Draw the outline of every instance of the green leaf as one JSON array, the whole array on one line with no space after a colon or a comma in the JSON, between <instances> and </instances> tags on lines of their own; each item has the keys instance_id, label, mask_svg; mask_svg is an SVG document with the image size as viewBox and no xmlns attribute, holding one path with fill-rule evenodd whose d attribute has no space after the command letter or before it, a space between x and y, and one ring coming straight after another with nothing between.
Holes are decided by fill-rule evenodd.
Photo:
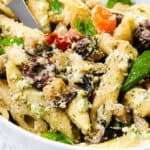
<instances>
[{"instance_id":1,"label":"green leaf","mask_svg":"<svg viewBox=\"0 0 150 150\"><path fill-rule=\"evenodd\" d=\"M57 14L60 14L62 11L62 5L59 0L48 0L50 1L51 11Z\"/></svg>"},{"instance_id":2,"label":"green leaf","mask_svg":"<svg viewBox=\"0 0 150 150\"><path fill-rule=\"evenodd\" d=\"M86 35L91 35L92 36L96 34L96 30L94 26L92 21L89 19L85 22Z\"/></svg>"},{"instance_id":3,"label":"green leaf","mask_svg":"<svg viewBox=\"0 0 150 150\"><path fill-rule=\"evenodd\" d=\"M88 36L94 36L96 34L96 30L91 19L88 19L84 21L79 18L78 18L75 23L75 25L76 29L83 35L86 36L90 35Z\"/></svg>"},{"instance_id":4,"label":"green leaf","mask_svg":"<svg viewBox=\"0 0 150 150\"><path fill-rule=\"evenodd\" d=\"M115 120L113 124L113 127L117 128L121 128L121 122Z\"/></svg>"},{"instance_id":5,"label":"green leaf","mask_svg":"<svg viewBox=\"0 0 150 150\"><path fill-rule=\"evenodd\" d=\"M0 40L0 46L12 46L13 44L20 45L24 45L23 41L22 40L22 39L10 37L7 37Z\"/></svg>"},{"instance_id":6,"label":"green leaf","mask_svg":"<svg viewBox=\"0 0 150 150\"><path fill-rule=\"evenodd\" d=\"M148 76L150 73L150 50L143 52L142 55L139 56L133 65L127 79L124 84L122 88L122 91L125 92L132 88L135 85L141 80Z\"/></svg>"},{"instance_id":7,"label":"green leaf","mask_svg":"<svg viewBox=\"0 0 150 150\"><path fill-rule=\"evenodd\" d=\"M75 26L81 34L85 35L85 26L83 21L79 18L78 18L75 23Z\"/></svg>"},{"instance_id":8,"label":"green leaf","mask_svg":"<svg viewBox=\"0 0 150 150\"><path fill-rule=\"evenodd\" d=\"M5 50L1 48L0 49L0 55L1 55L5 54Z\"/></svg>"},{"instance_id":9,"label":"green leaf","mask_svg":"<svg viewBox=\"0 0 150 150\"><path fill-rule=\"evenodd\" d=\"M65 135L59 132L55 131L49 131L46 133L42 134L42 138L43 136L44 138L56 141L63 143L72 145L73 143L71 139Z\"/></svg>"},{"instance_id":10,"label":"green leaf","mask_svg":"<svg viewBox=\"0 0 150 150\"><path fill-rule=\"evenodd\" d=\"M107 3L107 7L110 8L114 7L115 4L119 2L125 4L129 5L133 5L134 3L130 0L108 0Z\"/></svg>"}]
</instances>

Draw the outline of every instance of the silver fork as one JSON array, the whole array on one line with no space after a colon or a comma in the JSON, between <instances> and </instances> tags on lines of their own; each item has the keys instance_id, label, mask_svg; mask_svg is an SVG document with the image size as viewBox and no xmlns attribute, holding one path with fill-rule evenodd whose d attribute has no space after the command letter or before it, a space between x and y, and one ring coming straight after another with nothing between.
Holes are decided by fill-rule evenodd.
<instances>
[{"instance_id":1,"label":"silver fork","mask_svg":"<svg viewBox=\"0 0 150 150\"><path fill-rule=\"evenodd\" d=\"M41 29L39 25L38 25L36 21L32 15L25 2L25 0L12 0L8 5L10 9L12 9L16 15L20 20L22 23L29 27L34 28Z\"/></svg>"}]
</instances>

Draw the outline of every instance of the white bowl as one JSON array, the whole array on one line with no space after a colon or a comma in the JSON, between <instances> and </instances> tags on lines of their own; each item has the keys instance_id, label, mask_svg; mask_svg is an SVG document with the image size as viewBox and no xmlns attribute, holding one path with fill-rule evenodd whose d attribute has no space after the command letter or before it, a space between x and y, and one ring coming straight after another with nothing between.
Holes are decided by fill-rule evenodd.
<instances>
[{"instance_id":1,"label":"white bowl","mask_svg":"<svg viewBox=\"0 0 150 150\"><path fill-rule=\"evenodd\" d=\"M99 149L81 147L77 146L72 146L49 140L42 138L23 129L18 127L5 119L1 117L0 118L0 150L117 150L115 149L107 149L97 148ZM127 150L150 150L150 145L146 145L141 147L130 148Z\"/></svg>"},{"instance_id":2,"label":"white bowl","mask_svg":"<svg viewBox=\"0 0 150 150\"><path fill-rule=\"evenodd\" d=\"M72 146L60 143L45 139L31 133L20 128L8 121L1 117L0 118L0 150L92 150L92 148L86 148L74 146ZM144 147L142 146L143 147L132 148L132 150L150 150L150 145L145 145ZM150 0L133 0L134 2L139 3L149 3L150 5ZM105 5L106 1L107 0L101 0ZM99 150L103 150L101 149L99 148Z\"/></svg>"}]
</instances>

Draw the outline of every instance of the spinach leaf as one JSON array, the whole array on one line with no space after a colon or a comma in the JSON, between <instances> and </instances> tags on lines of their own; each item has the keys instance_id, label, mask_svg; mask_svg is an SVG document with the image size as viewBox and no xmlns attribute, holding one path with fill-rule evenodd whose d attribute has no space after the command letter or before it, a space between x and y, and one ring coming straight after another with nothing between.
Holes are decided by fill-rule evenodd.
<instances>
[{"instance_id":1,"label":"spinach leaf","mask_svg":"<svg viewBox=\"0 0 150 150\"><path fill-rule=\"evenodd\" d=\"M10 37L7 37L0 40L0 46L10 46L14 44L19 45L24 45L24 44L22 39Z\"/></svg>"},{"instance_id":2,"label":"spinach leaf","mask_svg":"<svg viewBox=\"0 0 150 150\"><path fill-rule=\"evenodd\" d=\"M55 131L51 130L53 131L49 131L46 133L42 134L42 138L43 136L44 138L56 141L63 143L72 145L73 144L72 140L65 135L59 132Z\"/></svg>"},{"instance_id":3,"label":"spinach leaf","mask_svg":"<svg viewBox=\"0 0 150 150\"><path fill-rule=\"evenodd\" d=\"M1 55L5 54L5 50L1 48L0 49L0 55Z\"/></svg>"},{"instance_id":4,"label":"spinach leaf","mask_svg":"<svg viewBox=\"0 0 150 150\"><path fill-rule=\"evenodd\" d=\"M90 35L88 36L94 36L96 34L96 30L91 19L88 19L84 21L79 18L78 18L75 23L75 25L76 29L83 35L86 36Z\"/></svg>"},{"instance_id":5,"label":"spinach leaf","mask_svg":"<svg viewBox=\"0 0 150 150\"><path fill-rule=\"evenodd\" d=\"M150 73L150 50L146 51L145 50L142 54L142 55L139 56L133 65L127 79L124 84L122 88L122 91L125 92L132 88L135 85L141 80L148 76Z\"/></svg>"},{"instance_id":6,"label":"spinach leaf","mask_svg":"<svg viewBox=\"0 0 150 150\"><path fill-rule=\"evenodd\" d=\"M113 127L117 128L121 128L122 126L121 122L120 122L116 120L113 122Z\"/></svg>"},{"instance_id":7,"label":"spinach leaf","mask_svg":"<svg viewBox=\"0 0 150 150\"><path fill-rule=\"evenodd\" d=\"M133 5L134 3L130 0L108 0L107 2L107 6L108 8L112 8L115 4L119 2L125 4L129 5Z\"/></svg>"},{"instance_id":8,"label":"spinach leaf","mask_svg":"<svg viewBox=\"0 0 150 150\"><path fill-rule=\"evenodd\" d=\"M60 0L50 0L50 3L51 11L57 14L60 14L62 11L62 4L58 1Z\"/></svg>"}]
</instances>

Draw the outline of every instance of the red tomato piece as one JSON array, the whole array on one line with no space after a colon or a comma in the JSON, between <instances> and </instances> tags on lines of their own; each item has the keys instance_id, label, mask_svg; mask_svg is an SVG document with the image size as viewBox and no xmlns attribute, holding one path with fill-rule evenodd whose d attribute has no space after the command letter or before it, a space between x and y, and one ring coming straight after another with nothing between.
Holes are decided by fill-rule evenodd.
<instances>
[{"instance_id":1,"label":"red tomato piece","mask_svg":"<svg viewBox=\"0 0 150 150\"><path fill-rule=\"evenodd\" d=\"M77 30L73 29L70 30L66 33L65 34L61 34L54 32L51 34L46 34L45 37L46 41L50 44L55 43L57 47L58 48L64 51L69 48L70 48L73 42L75 41L75 42L81 39L81 35Z\"/></svg>"},{"instance_id":2,"label":"red tomato piece","mask_svg":"<svg viewBox=\"0 0 150 150\"><path fill-rule=\"evenodd\" d=\"M57 47L58 48L64 51L68 48L71 47L72 43L71 39L69 37L65 36L61 37L56 38L55 42Z\"/></svg>"},{"instance_id":3,"label":"red tomato piece","mask_svg":"<svg viewBox=\"0 0 150 150\"><path fill-rule=\"evenodd\" d=\"M45 37L46 41L50 44L54 43L55 39L58 38L58 34L54 32L51 34L46 34Z\"/></svg>"}]
</instances>

